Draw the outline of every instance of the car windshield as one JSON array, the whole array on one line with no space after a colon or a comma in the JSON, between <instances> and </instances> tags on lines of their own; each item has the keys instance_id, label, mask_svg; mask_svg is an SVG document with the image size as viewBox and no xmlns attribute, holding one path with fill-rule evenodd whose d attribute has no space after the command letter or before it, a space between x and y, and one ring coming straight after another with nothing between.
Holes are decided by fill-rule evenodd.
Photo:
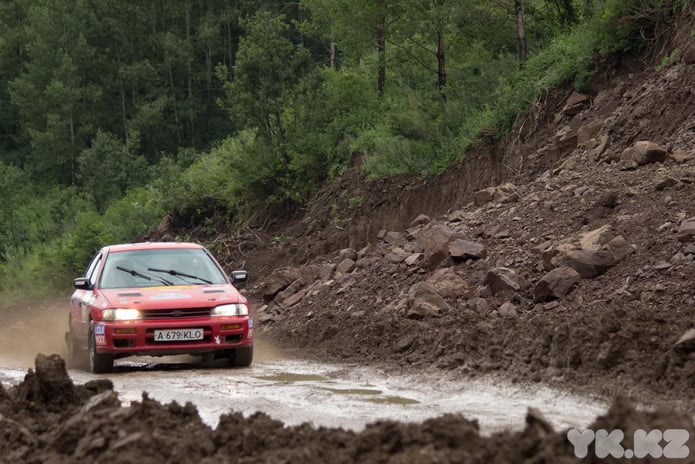
<instances>
[{"instance_id":1,"label":"car windshield","mask_svg":"<svg viewBox=\"0 0 695 464\"><path fill-rule=\"evenodd\" d=\"M105 262L100 284L101 288L126 288L171 285L222 284L227 282L225 276L214 262L203 249L191 248L172 248L168 249L138 250L114 252L110 253Z\"/></svg>"}]
</instances>

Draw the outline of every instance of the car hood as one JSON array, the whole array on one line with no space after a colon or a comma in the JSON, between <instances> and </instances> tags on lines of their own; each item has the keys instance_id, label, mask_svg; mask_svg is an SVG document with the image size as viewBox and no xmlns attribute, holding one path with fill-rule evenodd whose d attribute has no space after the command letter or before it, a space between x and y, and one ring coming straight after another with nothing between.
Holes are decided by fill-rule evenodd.
<instances>
[{"instance_id":1,"label":"car hood","mask_svg":"<svg viewBox=\"0 0 695 464\"><path fill-rule=\"evenodd\" d=\"M232 285L221 284L219 285L200 285L133 288L104 289L100 291L105 301L102 307L125 307L137 309L142 309L208 307L229 303L247 303L247 301Z\"/></svg>"}]
</instances>

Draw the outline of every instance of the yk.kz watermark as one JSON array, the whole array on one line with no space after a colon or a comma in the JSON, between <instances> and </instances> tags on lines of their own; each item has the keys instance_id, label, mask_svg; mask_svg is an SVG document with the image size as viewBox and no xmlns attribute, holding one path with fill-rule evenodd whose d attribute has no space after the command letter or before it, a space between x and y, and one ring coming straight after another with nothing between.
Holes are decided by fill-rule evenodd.
<instances>
[{"instance_id":1,"label":"yk.kz watermark","mask_svg":"<svg viewBox=\"0 0 695 464\"><path fill-rule=\"evenodd\" d=\"M583 458L588 456L592 442L595 455L599 458L605 458L610 456L614 458L644 458L648 456L655 458L681 459L689 457L690 452L687 443L689 439L689 431L684 429L646 430L638 429L634 431L632 438L632 448L624 448L623 443L625 439L625 434L622 430L616 429L609 431L603 429L595 430L586 430L570 429L567 434L567 438L574 448L574 453L577 458Z\"/></svg>"}]
</instances>

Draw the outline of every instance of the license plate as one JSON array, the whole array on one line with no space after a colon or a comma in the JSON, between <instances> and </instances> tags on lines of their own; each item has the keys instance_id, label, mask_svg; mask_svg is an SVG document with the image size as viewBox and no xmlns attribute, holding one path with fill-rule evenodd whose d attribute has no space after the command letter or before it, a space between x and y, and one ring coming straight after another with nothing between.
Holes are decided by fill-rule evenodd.
<instances>
[{"instance_id":1,"label":"license plate","mask_svg":"<svg viewBox=\"0 0 695 464\"><path fill-rule=\"evenodd\" d=\"M201 340L204 338L204 330L201 328L185 328L183 329L177 329L155 330L154 333L154 341L157 342L184 341Z\"/></svg>"}]
</instances>

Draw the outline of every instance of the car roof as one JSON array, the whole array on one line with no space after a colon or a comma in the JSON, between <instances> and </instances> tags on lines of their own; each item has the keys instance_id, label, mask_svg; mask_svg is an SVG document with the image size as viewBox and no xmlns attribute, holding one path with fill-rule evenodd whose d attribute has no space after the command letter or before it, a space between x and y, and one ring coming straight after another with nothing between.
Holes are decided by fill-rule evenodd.
<instances>
[{"instance_id":1,"label":"car roof","mask_svg":"<svg viewBox=\"0 0 695 464\"><path fill-rule=\"evenodd\" d=\"M128 251L146 250L169 249L199 249L204 248L202 245L189 242L139 242L141 243L118 244L110 245L103 248L103 251L108 253Z\"/></svg>"}]
</instances>

